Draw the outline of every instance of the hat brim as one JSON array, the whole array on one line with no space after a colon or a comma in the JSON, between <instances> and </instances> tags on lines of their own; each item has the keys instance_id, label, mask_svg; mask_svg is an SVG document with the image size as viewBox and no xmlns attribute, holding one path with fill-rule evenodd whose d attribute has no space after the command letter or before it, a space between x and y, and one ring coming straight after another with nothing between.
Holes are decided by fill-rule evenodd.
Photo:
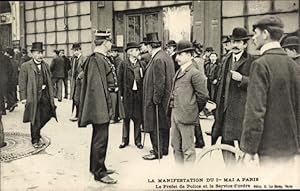
<instances>
[{"instance_id":1,"label":"hat brim","mask_svg":"<svg viewBox=\"0 0 300 191\"><path fill-rule=\"evenodd\" d=\"M230 40L248 40L252 37L249 36L240 38L238 37L234 37L230 36L229 39L228 43Z\"/></svg>"},{"instance_id":2,"label":"hat brim","mask_svg":"<svg viewBox=\"0 0 300 191\"><path fill-rule=\"evenodd\" d=\"M193 51L196 49L192 47L191 48L187 48L177 51L175 51L176 54L183 53L181 52Z\"/></svg>"},{"instance_id":3,"label":"hat brim","mask_svg":"<svg viewBox=\"0 0 300 191\"><path fill-rule=\"evenodd\" d=\"M139 49L141 47L139 46L133 46L125 48L125 52L127 52L127 50L135 48Z\"/></svg>"},{"instance_id":4,"label":"hat brim","mask_svg":"<svg viewBox=\"0 0 300 191\"><path fill-rule=\"evenodd\" d=\"M287 45L283 45L280 47L284 48L294 46L300 46L300 44L285 44Z\"/></svg>"},{"instance_id":5,"label":"hat brim","mask_svg":"<svg viewBox=\"0 0 300 191\"><path fill-rule=\"evenodd\" d=\"M31 51L39 51L44 52L46 50L42 49L32 49L29 51L33 52Z\"/></svg>"}]
</instances>

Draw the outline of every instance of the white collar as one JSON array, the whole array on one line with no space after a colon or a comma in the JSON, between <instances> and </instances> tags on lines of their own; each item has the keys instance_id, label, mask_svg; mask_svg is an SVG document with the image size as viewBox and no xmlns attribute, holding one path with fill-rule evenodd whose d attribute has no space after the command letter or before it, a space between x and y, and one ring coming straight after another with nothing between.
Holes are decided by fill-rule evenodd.
<instances>
[{"instance_id":1,"label":"white collar","mask_svg":"<svg viewBox=\"0 0 300 191\"><path fill-rule=\"evenodd\" d=\"M77 57L78 60L81 56L81 52Z\"/></svg>"},{"instance_id":2,"label":"white collar","mask_svg":"<svg viewBox=\"0 0 300 191\"><path fill-rule=\"evenodd\" d=\"M270 42L265 44L261 47L260 52L261 55L268 50L276 48L281 48L281 46L279 42L277 41L272 41L274 42Z\"/></svg>"},{"instance_id":3,"label":"white collar","mask_svg":"<svg viewBox=\"0 0 300 191\"><path fill-rule=\"evenodd\" d=\"M157 48L152 51L152 57L154 57L157 53L158 52L161 50L161 47Z\"/></svg>"},{"instance_id":4,"label":"white collar","mask_svg":"<svg viewBox=\"0 0 300 191\"><path fill-rule=\"evenodd\" d=\"M180 66L180 67L183 73L184 70L186 70L186 68L190 66L192 64L192 60L191 60L186 63Z\"/></svg>"},{"instance_id":5,"label":"white collar","mask_svg":"<svg viewBox=\"0 0 300 191\"><path fill-rule=\"evenodd\" d=\"M173 52L169 55L172 57L175 53L176 52Z\"/></svg>"},{"instance_id":6,"label":"white collar","mask_svg":"<svg viewBox=\"0 0 300 191\"><path fill-rule=\"evenodd\" d=\"M241 57L244 52L244 50L239 53L237 54L232 53L233 59L233 63L235 61L234 58L236 58L236 62L240 60Z\"/></svg>"}]
</instances>

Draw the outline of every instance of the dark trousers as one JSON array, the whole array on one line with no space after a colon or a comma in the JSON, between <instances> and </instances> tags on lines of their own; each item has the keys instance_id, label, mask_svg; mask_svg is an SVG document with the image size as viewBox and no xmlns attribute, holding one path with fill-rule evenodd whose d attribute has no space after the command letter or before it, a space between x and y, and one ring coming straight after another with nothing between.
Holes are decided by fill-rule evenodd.
<instances>
[{"instance_id":1,"label":"dark trousers","mask_svg":"<svg viewBox=\"0 0 300 191\"><path fill-rule=\"evenodd\" d=\"M3 113L1 112L6 113L5 105L5 101L3 100L5 100L3 95L0 94L0 112Z\"/></svg>"},{"instance_id":2,"label":"dark trousers","mask_svg":"<svg viewBox=\"0 0 300 191\"><path fill-rule=\"evenodd\" d=\"M160 154L161 158L163 154L164 155L168 155L169 145L170 133L170 129L168 128L160 128L159 131L159 135L158 135L157 130L158 129L154 129L154 130L150 132L150 138L151 142L154 152L154 154L158 155L158 137L159 136Z\"/></svg>"},{"instance_id":3,"label":"dark trousers","mask_svg":"<svg viewBox=\"0 0 300 191\"><path fill-rule=\"evenodd\" d=\"M10 90L7 94L7 107L10 108L15 104L16 104L18 100L17 99L17 87L13 88L15 89Z\"/></svg>"},{"instance_id":4,"label":"dark trousers","mask_svg":"<svg viewBox=\"0 0 300 191\"><path fill-rule=\"evenodd\" d=\"M108 139L109 130L108 132L109 123L104 123L106 124L93 124L93 130L91 143L90 160L90 172L94 174L94 176L98 178L102 178L106 176L107 175L106 171L107 171L105 164L106 155L107 151Z\"/></svg>"},{"instance_id":5,"label":"dark trousers","mask_svg":"<svg viewBox=\"0 0 300 191\"><path fill-rule=\"evenodd\" d=\"M64 97L67 98L68 96L68 78L64 78L63 80L64 88Z\"/></svg>"},{"instance_id":6,"label":"dark trousers","mask_svg":"<svg viewBox=\"0 0 300 191\"><path fill-rule=\"evenodd\" d=\"M195 140L196 138L195 144L198 145L205 146L205 145L202 133L200 122L196 124L195 127L195 132L194 130L195 134Z\"/></svg>"},{"instance_id":7,"label":"dark trousers","mask_svg":"<svg viewBox=\"0 0 300 191\"><path fill-rule=\"evenodd\" d=\"M53 78L52 81L53 86L54 94L58 99L58 100L62 100L62 88L63 78Z\"/></svg>"},{"instance_id":8,"label":"dark trousers","mask_svg":"<svg viewBox=\"0 0 300 191\"><path fill-rule=\"evenodd\" d=\"M36 118L34 123L31 123L31 129L30 127L31 133L31 140L32 144L37 143L38 143L41 137L40 130L41 132L42 126L41 128L40 117L40 107L38 102L37 109Z\"/></svg>"},{"instance_id":9,"label":"dark trousers","mask_svg":"<svg viewBox=\"0 0 300 191\"><path fill-rule=\"evenodd\" d=\"M141 125L142 123L140 119L133 118L134 126L134 137L135 145L137 145L141 144ZM129 144L130 130L130 119L126 118L125 117L123 124L122 138L122 142L126 144Z\"/></svg>"},{"instance_id":10,"label":"dark trousers","mask_svg":"<svg viewBox=\"0 0 300 191\"><path fill-rule=\"evenodd\" d=\"M236 161L235 154L231 152L223 150L222 152L223 158L225 165L230 166L236 165L237 163ZM224 140L222 137L221 142L221 144L225 144L229 145L234 146L234 141L230 141Z\"/></svg>"}]
</instances>

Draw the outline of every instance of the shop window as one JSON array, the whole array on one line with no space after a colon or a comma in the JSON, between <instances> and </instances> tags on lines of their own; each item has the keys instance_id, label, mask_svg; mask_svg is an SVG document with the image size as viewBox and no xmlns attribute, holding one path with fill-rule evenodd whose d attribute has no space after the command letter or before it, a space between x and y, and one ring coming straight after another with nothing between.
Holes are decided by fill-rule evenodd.
<instances>
[{"instance_id":1,"label":"shop window","mask_svg":"<svg viewBox=\"0 0 300 191\"><path fill-rule=\"evenodd\" d=\"M46 18L49 19L54 18L54 7L47 7L46 10Z\"/></svg>"},{"instance_id":2,"label":"shop window","mask_svg":"<svg viewBox=\"0 0 300 191\"><path fill-rule=\"evenodd\" d=\"M224 18L223 21L223 35L229 35L231 34L233 29L236 27L244 27L244 19L243 17L239 17L237 18Z\"/></svg>"},{"instance_id":3,"label":"shop window","mask_svg":"<svg viewBox=\"0 0 300 191\"><path fill-rule=\"evenodd\" d=\"M26 33L28 34L36 32L35 31L35 23L34 22L30 22L26 24Z\"/></svg>"},{"instance_id":4,"label":"shop window","mask_svg":"<svg viewBox=\"0 0 300 191\"><path fill-rule=\"evenodd\" d=\"M80 14L89 14L90 12L90 2L86 1L82 1L84 2L80 2L79 7L80 5Z\"/></svg>"},{"instance_id":5,"label":"shop window","mask_svg":"<svg viewBox=\"0 0 300 191\"><path fill-rule=\"evenodd\" d=\"M68 18L68 26L69 30L78 29L79 25L78 27L78 17L72 17Z\"/></svg>"},{"instance_id":6,"label":"shop window","mask_svg":"<svg viewBox=\"0 0 300 191\"><path fill-rule=\"evenodd\" d=\"M36 22L36 32L38 33L45 32L45 21L40 21Z\"/></svg>"},{"instance_id":7,"label":"shop window","mask_svg":"<svg viewBox=\"0 0 300 191\"><path fill-rule=\"evenodd\" d=\"M55 20L47 20L46 27L47 32L50 32L55 31Z\"/></svg>"},{"instance_id":8,"label":"shop window","mask_svg":"<svg viewBox=\"0 0 300 191\"><path fill-rule=\"evenodd\" d=\"M276 0L278 1L274 1L274 6L276 11L291 11L299 9L299 0L278 0L280 1Z\"/></svg>"},{"instance_id":9,"label":"shop window","mask_svg":"<svg viewBox=\"0 0 300 191\"><path fill-rule=\"evenodd\" d=\"M271 0L263 0L265 1L257 0L249 0L247 1L248 7L248 14L257 14L266 13L270 11L271 9Z\"/></svg>"},{"instance_id":10,"label":"shop window","mask_svg":"<svg viewBox=\"0 0 300 191\"><path fill-rule=\"evenodd\" d=\"M91 30L89 29L85 30L81 30L81 42L91 42Z\"/></svg>"},{"instance_id":11,"label":"shop window","mask_svg":"<svg viewBox=\"0 0 300 191\"><path fill-rule=\"evenodd\" d=\"M145 34L149 33L158 32L158 25L157 27L158 19L158 14L147 14L149 15L145 15Z\"/></svg>"},{"instance_id":12,"label":"shop window","mask_svg":"<svg viewBox=\"0 0 300 191\"><path fill-rule=\"evenodd\" d=\"M34 10L29 10L25 12L26 21L33 21L34 19Z\"/></svg>"},{"instance_id":13,"label":"shop window","mask_svg":"<svg viewBox=\"0 0 300 191\"><path fill-rule=\"evenodd\" d=\"M44 18L44 8L38 8L40 9L36 9L36 19L39 20L43 20Z\"/></svg>"},{"instance_id":14,"label":"shop window","mask_svg":"<svg viewBox=\"0 0 300 191\"><path fill-rule=\"evenodd\" d=\"M67 38L66 35L67 35L66 32L57 32L57 43L60 44L66 43Z\"/></svg>"},{"instance_id":15,"label":"shop window","mask_svg":"<svg viewBox=\"0 0 300 191\"><path fill-rule=\"evenodd\" d=\"M86 16L81 16L79 20L80 20L80 24L81 28L84 28L82 29L86 28L90 28L91 26L90 15L84 15Z\"/></svg>"},{"instance_id":16,"label":"shop window","mask_svg":"<svg viewBox=\"0 0 300 191\"><path fill-rule=\"evenodd\" d=\"M46 34L47 36L47 44L55 44L55 34L53 31L52 33L48 33Z\"/></svg>"},{"instance_id":17,"label":"shop window","mask_svg":"<svg viewBox=\"0 0 300 191\"><path fill-rule=\"evenodd\" d=\"M141 28L141 16L137 15L139 16L128 16L127 29L128 30L127 34L127 42L133 42L131 41L139 42L141 38L142 33Z\"/></svg>"},{"instance_id":18,"label":"shop window","mask_svg":"<svg viewBox=\"0 0 300 191\"><path fill-rule=\"evenodd\" d=\"M64 5L58 5L56 8L56 13L57 17L64 17L65 14L63 13L65 12L64 9Z\"/></svg>"},{"instance_id":19,"label":"shop window","mask_svg":"<svg viewBox=\"0 0 300 191\"><path fill-rule=\"evenodd\" d=\"M72 3L67 5L68 9L68 16L74 16L78 14L77 11L77 3Z\"/></svg>"},{"instance_id":20,"label":"shop window","mask_svg":"<svg viewBox=\"0 0 300 191\"><path fill-rule=\"evenodd\" d=\"M69 31L68 35L69 39L69 43L74 43L78 41L78 31Z\"/></svg>"},{"instance_id":21,"label":"shop window","mask_svg":"<svg viewBox=\"0 0 300 191\"><path fill-rule=\"evenodd\" d=\"M229 17L243 15L244 13L243 14L244 6L244 1L222 1L222 13L224 17Z\"/></svg>"}]
</instances>

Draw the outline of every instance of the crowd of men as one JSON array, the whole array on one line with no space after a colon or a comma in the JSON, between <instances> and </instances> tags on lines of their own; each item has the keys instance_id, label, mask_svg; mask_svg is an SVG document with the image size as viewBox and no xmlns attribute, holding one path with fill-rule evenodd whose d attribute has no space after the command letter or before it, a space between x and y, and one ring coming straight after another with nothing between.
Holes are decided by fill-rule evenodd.
<instances>
[{"instance_id":1,"label":"crowd of men","mask_svg":"<svg viewBox=\"0 0 300 191\"><path fill-rule=\"evenodd\" d=\"M171 141L175 161L179 164L192 164L196 158L195 148L203 148L205 144L202 135L199 117L201 111L205 112L208 100L215 102L217 106L213 113L215 120L210 133L214 145L220 136L223 144L234 145L234 141L238 141L240 148L244 153L244 163L250 163L258 159L262 164L270 162L292 162L300 147L300 76L299 31L289 34L282 38L284 25L277 16L265 16L253 25L254 36L252 38L257 49L262 53L258 56L253 56L247 52L250 36L245 28L238 27L234 28L231 35L223 40L225 54L219 57L212 47L207 47L203 53L200 42L183 40L176 42L170 39L163 49L157 33L150 33L140 42L128 42L124 48L125 56L124 61L118 54L119 47L113 46L110 31L96 31L95 36L95 48L92 54L88 56L82 55L80 43L74 43L72 47L73 55L70 60L64 56L64 50L59 50L49 66L43 60L43 43L33 42L31 51L32 59L22 64L14 63L14 53L8 49L1 55L1 89L4 88L6 93L1 96L1 114L5 115L5 109L12 111L17 105L16 87L19 80L20 99L25 105L23 122L31 122L32 145L36 148L42 147L44 143L39 131L52 117L56 117L55 97L62 102L62 84L65 85L65 98L68 98L68 73L70 73L71 85L70 98L76 111L71 117L70 121L77 121L80 128L91 124L93 129L90 159L90 171L96 180L110 185L118 182L109 176L114 170L106 168L105 163L110 123L115 123L123 119L122 140L119 148L123 149L129 144L130 120L134 125L134 143L138 149L143 149L141 132L149 133L152 146L152 150L142 158L148 160L161 159L168 154ZM235 164L235 155L227 151L222 151L225 164ZM7 103L7 108L3 107L5 99ZM11 66L2 68L4 63ZM24 54L21 59L28 60Z\"/></svg>"}]
</instances>

